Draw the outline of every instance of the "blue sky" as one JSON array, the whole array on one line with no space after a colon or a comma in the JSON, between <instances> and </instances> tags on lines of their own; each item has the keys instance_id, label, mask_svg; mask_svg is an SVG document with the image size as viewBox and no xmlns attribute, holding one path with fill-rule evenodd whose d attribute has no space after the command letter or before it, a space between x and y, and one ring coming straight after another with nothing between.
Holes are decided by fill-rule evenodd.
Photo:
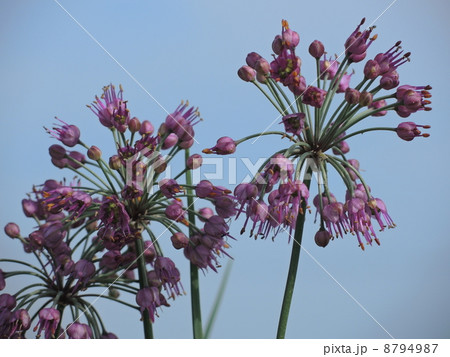
<instances>
[{"instance_id":1,"label":"blue sky","mask_svg":"<svg viewBox=\"0 0 450 357\"><path fill-rule=\"evenodd\" d=\"M364 15L369 23L375 20L378 38L369 50L369 57L386 50L399 39L406 50L412 52L411 61L399 69L401 84L433 85L432 112L413 114L411 121L432 125L430 138L404 142L391 133L376 133L353 138L350 143L352 156L360 161L363 174L374 192L385 201L398 228L380 234L381 246L369 247L362 253L352 237L336 240L324 249L317 247L312 239L316 229L312 215L307 217L304 246L310 255L302 251L287 338L388 338L387 330L395 338L448 338L450 329L449 242L446 223L449 214L448 159L448 40L448 2L407 0L369 2L324 0L316 3L301 1L219 1L166 2L122 1L61 1L61 5L152 95L154 100L53 1L19 1L2 1L0 8L0 97L2 103L0 141L3 149L0 158L2 170L0 226L14 220L28 233L33 225L22 216L20 201L33 185L50 178L72 177L68 173L52 167L46 150L53 142L41 127L51 125L55 115L80 127L84 141L111 151L112 143L107 132L85 106L110 82L123 85L132 114L158 124L167 116L162 107L171 112L183 98L199 107L205 121L196 126L198 144L193 151L213 146L217 138L225 135L237 138L262 130L277 117L277 113L252 85L242 82L235 74L248 52L255 51L269 58L272 38L281 31L280 21L285 18L301 37L298 54L303 58L303 70L308 82L314 79L314 62L307 52L308 43L316 39L322 40L329 54L341 53L345 40ZM291 248L286 235L279 235L275 240L257 241L240 234L241 220L231 226L236 239L230 252L234 259L232 274L212 337L219 338L273 338L275 333ZM154 326L156 338L187 338L191 336L189 314L190 300L188 296L178 298L170 307L162 311ZM107 303L100 308L111 331L124 338L141 338L142 330L137 313ZM279 139L265 139L240 146L235 158L247 157L254 161L282 148ZM209 272L201 280L204 315L208 313L222 273ZM25 257L18 244L1 235L0 248L3 256ZM184 275L183 282L188 292L188 264L179 251L170 254ZM395 126L402 121L394 113L384 117L371 119L383 126ZM331 184L334 192L343 197L345 188L335 179ZM238 163L238 173L243 177L249 173ZM363 64L354 67L360 79ZM14 290L14 283L8 281L8 289Z\"/></svg>"}]
</instances>

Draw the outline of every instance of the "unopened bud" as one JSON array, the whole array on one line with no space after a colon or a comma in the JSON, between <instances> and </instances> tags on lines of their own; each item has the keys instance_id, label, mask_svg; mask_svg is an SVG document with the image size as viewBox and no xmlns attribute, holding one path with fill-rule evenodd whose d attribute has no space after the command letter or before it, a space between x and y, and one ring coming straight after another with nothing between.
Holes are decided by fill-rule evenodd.
<instances>
[{"instance_id":1,"label":"unopened bud","mask_svg":"<svg viewBox=\"0 0 450 357\"><path fill-rule=\"evenodd\" d=\"M102 154L101 150L97 147L96 146L92 146L88 149L87 154L87 156L92 160L97 161L101 158Z\"/></svg>"}]
</instances>

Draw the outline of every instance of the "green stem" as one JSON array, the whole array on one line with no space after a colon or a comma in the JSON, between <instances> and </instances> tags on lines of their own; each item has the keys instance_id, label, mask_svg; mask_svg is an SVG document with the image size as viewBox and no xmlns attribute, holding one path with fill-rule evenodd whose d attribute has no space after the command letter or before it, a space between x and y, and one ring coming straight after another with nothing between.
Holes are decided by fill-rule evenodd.
<instances>
[{"instance_id":1,"label":"green stem","mask_svg":"<svg viewBox=\"0 0 450 357\"><path fill-rule=\"evenodd\" d=\"M251 82L262 92L271 103L279 112L283 117L285 114L284 112L278 105L267 93L256 81Z\"/></svg>"},{"instance_id":2,"label":"green stem","mask_svg":"<svg viewBox=\"0 0 450 357\"><path fill-rule=\"evenodd\" d=\"M140 289L148 287L147 271L146 271L143 242L141 238L135 240L136 252L138 259L138 269ZM142 314L144 333L145 339L153 339L152 325L149 317L149 313L147 309L145 309Z\"/></svg>"},{"instance_id":3,"label":"green stem","mask_svg":"<svg viewBox=\"0 0 450 357\"><path fill-rule=\"evenodd\" d=\"M191 307L192 317L193 335L194 339L199 339L203 338L202 324L201 315L201 309L199 287L198 267L191 262L190 265L190 274L191 296ZM192 189L187 188L187 198L188 208L192 208L188 211L189 225L189 232L190 236L195 234L192 227L195 223L195 214L192 209L194 204L192 193ZM192 186L192 174L191 170L186 171L186 186ZM186 163L190 155L189 149L185 149L185 157Z\"/></svg>"},{"instance_id":4,"label":"green stem","mask_svg":"<svg viewBox=\"0 0 450 357\"><path fill-rule=\"evenodd\" d=\"M295 283L297 273L301 247L306 210L307 205L305 200L302 201L302 209L303 215L299 212L296 223L295 233L293 239L291 257L284 295L281 310L277 332L277 339L284 339L286 331L289 314ZM311 180L310 176L311 174L311 170L309 169L306 174L306 179L303 181L309 190Z\"/></svg>"},{"instance_id":5,"label":"green stem","mask_svg":"<svg viewBox=\"0 0 450 357\"><path fill-rule=\"evenodd\" d=\"M231 271L232 263L231 259L227 264L218 292L213 305L213 309L212 309L208 320L205 329L204 338L208 338L211 332L214 323L225 292L225 288L226 288Z\"/></svg>"}]
</instances>

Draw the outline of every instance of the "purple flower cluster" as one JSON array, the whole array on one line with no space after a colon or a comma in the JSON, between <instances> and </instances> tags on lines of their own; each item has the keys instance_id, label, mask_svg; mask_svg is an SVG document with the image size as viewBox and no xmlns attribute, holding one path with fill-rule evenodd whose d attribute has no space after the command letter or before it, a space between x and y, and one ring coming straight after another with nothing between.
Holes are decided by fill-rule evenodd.
<instances>
[{"instance_id":1,"label":"purple flower cluster","mask_svg":"<svg viewBox=\"0 0 450 357\"><path fill-rule=\"evenodd\" d=\"M202 151L206 153L228 154L234 153L237 146L250 139L264 135L279 135L290 140L289 147L271 155L271 162L262 167L251 182L238 185L234 193L240 205L239 214L244 211L247 215L242 233L250 222L251 226L250 235L266 237L272 229L275 236L282 228L291 234L298 222L303 225L310 184L312 171L318 179L318 194L314 201L320 221L320 228L315 237L316 244L323 247L333 238L349 233L355 236L361 248L366 244L379 243L373 223L377 224L381 231L395 226L382 200L373 196L359 170L359 160L346 158L351 149L347 140L352 136L370 131L382 130L395 132L402 140L410 141L417 137L428 137L429 133L422 133L421 129L429 129L430 125L419 125L409 121L390 127L371 127L352 131L353 126L367 118L386 116L389 111L395 111L402 119L420 111L430 111L430 86L400 85L399 67L410 60L411 53L403 51L398 40L388 51L379 53L372 59L367 60L362 71L362 79L358 84L350 85L357 71L349 71L351 66L364 60L378 35L372 35L374 27L364 28L364 18L344 42L345 56L333 58L326 52L323 43L318 40L313 41L307 50L316 62L317 73L312 85L308 85L301 70L302 60L299 55L300 36L290 28L286 20L282 20L282 33L275 36L272 43L273 59L270 63L256 52L247 54L246 64L237 71L240 78L257 86L271 102L279 113L285 132L265 132L250 135L239 140L234 140L228 137L220 138L215 147ZM338 202L329 187L328 169L334 169L347 187L345 202ZM332 101L342 92L343 98L334 113L328 115ZM294 100L289 100L280 83L294 95ZM233 145L233 150L226 150L224 139ZM303 183L299 177L301 172L305 172Z\"/></svg>"},{"instance_id":2,"label":"purple flower cluster","mask_svg":"<svg viewBox=\"0 0 450 357\"><path fill-rule=\"evenodd\" d=\"M153 322L159 307L170 306L168 300L184 294L180 273L174 262L162 253L159 237L169 236L174 249L183 249L186 258L203 270L210 268L215 271L219 265L218 258L227 254L228 224L224 221L236 215L236 201L229 190L214 185L207 180L195 185L181 184L177 181L181 174L202 166L202 156L198 154L187 155L195 140L194 126L201 120L198 108L190 107L188 102L183 102L163 121L156 132L151 121L131 117L121 86L118 93L113 85L108 85L90 107L100 121L113 134L115 153L105 161L101 149L94 145L86 145L80 137L80 129L64 122L47 131L63 145L53 144L49 149L52 163L59 168L67 168L75 172L76 178L69 185L64 181L48 180L42 185L34 187L32 193L21 202L25 215L35 220L37 227L27 236L22 236L18 225L12 222L5 226L5 234L20 241L25 251L35 256L39 264L33 273L41 282L37 299L32 300L27 287L17 298L21 307L27 302L50 297L31 319L25 309L15 309L17 299L7 294L0 295L0 337L21 339L34 318L39 318L34 331L46 338L114 338L114 334L105 331L95 308L84 299L83 291L100 286L108 286L110 298L122 303L120 294L134 292L137 305L144 320L147 315ZM185 163L176 179L163 176L172 157L186 150ZM61 313L70 306L74 322L62 328ZM203 199L215 208L205 207L197 211L190 199ZM228 153L234 150L235 143L226 140L216 149ZM9 274L0 269L0 290L5 288ZM162 225L163 233L157 237L152 225ZM77 321L81 311L86 311L87 323ZM79 151L66 151L76 145L86 151L87 157ZM199 216L200 228L194 220Z\"/></svg>"}]
</instances>

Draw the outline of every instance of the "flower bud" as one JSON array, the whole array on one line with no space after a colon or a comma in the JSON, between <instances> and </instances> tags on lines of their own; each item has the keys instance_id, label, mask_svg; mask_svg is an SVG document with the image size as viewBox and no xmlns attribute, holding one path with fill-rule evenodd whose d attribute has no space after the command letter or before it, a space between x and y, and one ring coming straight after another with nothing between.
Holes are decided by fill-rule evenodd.
<instances>
[{"instance_id":1,"label":"flower bud","mask_svg":"<svg viewBox=\"0 0 450 357\"><path fill-rule=\"evenodd\" d=\"M91 221L90 223L86 224L85 228L88 233L91 233L97 230L98 226L97 228L97 221Z\"/></svg>"},{"instance_id":2,"label":"flower bud","mask_svg":"<svg viewBox=\"0 0 450 357\"><path fill-rule=\"evenodd\" d=\"M311 56L317 59L319 59L324 53L324 46L322 42L317 40L315 40L310 44L309 48L309 52Z\"/></svg>"},{"instance_id":3,"label":"flower bud","mask_svg":"<svg viewBox=\"0 0 450 357\"><path fill-rule=\"evenodd\" d=\"M237 71L239 78L240 78L244 81L249 82L256 80L255 79L256 74L254 69L249 66L245 65L244 65Z\"/></svg>"},{"instance_id":4,"label":"flower bud","mask_svg":"<svg viewBox=\"0 0 450 357\"><path fill-rule=\"evenodd\" d=\"M163 151L164 150L171 148L175 145L176 145L178 141L178 136L174 133L170 133L164 141L162 147Z\"/></svg>"},{"instance_id":5,"label":"flower bud","mask_svg":"<svg viewBox=\"0 0 450 357\"><path fill-rule=\"evenodd\" d=\"M109 162L109 167L114 170L117 170L122 167L122 163L120 158L118 155L114 155L110 157Z\"/></svg>"},{"instance_id":6,"label":"flower bud","mask_svg":"<svg viewBox=\"0 0 450 357\"><path fill-rule=\"evenodd\" d=\"M335 146L341 151L339 152L334 146L332 150L335 155L340 155L342 151L343 155L344 154L348 153L350 150L350 148L347 142L345 141L341 141Z\"/></svg>"},{"instance_id":7,"label":"flower bud","mask_svg":"<svg viewBox=\"0 0 450 357\"><path fill-rule=\"evenodd\" d=\"M281 36L280 35L276 35L272 43L272 48L273 52L277 55L281 54L281 53L283 49L283 40Z\"/></svg>"},{"instance_id":8,"label":"flower bud","mask_svg":"<svg viewBox=\"0 0 450 357\"><path fill-rule=\"evenodd\" d=\"M315 241L318 246L322 247L326 247L328 244L331 238L331 236L329 232L325 230L319 230L315 235Z\"/></svg>"},{"instance_id":9,"label":"flower bud","mask_svg":"<svg viewBox=\"0 0 450 357\"><path fill-rule=\"evenodd\" d=\"M380 73L380 66L377 61L373 60L368 60L364 68L364 74L367 79L375 79Z\"/></svg>"},{"instance_id":10,"label":"flower bud","mask_svg":"<svg viewBox=\"0 0 450 357\"><path fill-rule=\"evenodd\" d=\"M256 75L256 79L259 83L264 84L268 83L267 82L267 76L265 74L257 73Z\"/></svg>"},{"instance_id":11,"label":"flower bud","mask_svg":"<svg viewBox=\"0 0 450 357\"><path fill-rule=\"evenodd\" d=\"M187 149L193 146L194 142L194 140L192 137L191 139L185 140L180 141L178 144L179 147L183 149Z\"/></svg>"},{"instance_id":12,"label":"flower bud","mask_svg":"<svg viewBox=\"0 0 450 357\"><path fill-rule=\"evenodd\" d=\"M270 72L270 64L263 58L262 58L258 60L255 65L255 70L260 74L266 74Z\"/></svg>"},{"instance_id":13,"label":"flower bud","mask_svg":"<svg viewBox=\"0 0 450 357\"><path fill-rule=\"evenodd\" d=\"M23 199L22 202L22 208L24 213L26 217L33 217L33 216L38 214L39 210L39 206L38 202L28 199Z\"/></svg>"},{"instance_id":14,"label":"flower bud","mask_svg":"<svg viewBox=\"0 0 450 357\"><path fill-rule=\"evenodd\" d=\"M374 102L368 107L371 109L379 109L387 105L385 100L381 100L379 101ZM372 116L379 117L379 116L383 116L387 114L387 110L383 110L376 113L372 114Z\"/></svg>"},{"instance_id":15,"label":"flower bud","mask_svg":"<svg viewBox=\"0 0 450 357\"><path fill-rule=\"evenodd\" d=\"M11 238L16 238L20 237L20 230L19 226L15 223L11 223L13 222L9 223L4 227L4 229L5 233Z\"/></svg>"},{"instance_id":16,"label":"flower bud","mask_svg":"<svg viewBox=\"0 0 450 357\"><path fill-rule=\"evenodd\" d=\"M92 146L88 149L87 154L87 156L92 160L97 161L101 158L102 154L101 150L96 146Z\"/></svg>"},{"instance_id":17,"label":"flower bud","mask_svg":"<svg viewBox=\"0 0 450 357\"><path fill-rule=\"evenodd\" d=\"M202 164L203 163L203 159L201 155L197 154L192 154L188 159L186 164L189 169L195 169L199 168Z\"/></svg>"},{"instance_id":18,"label":"flower bud","mask_svg":"<svg viewBox=\"0 0 450 357\"><path fill-rule=\"evenodd\" d=\"M77 169L81 167L81 164L83 164L87 161L86 160L85 156L81 153L77 151L73 151L69 152L68 156L74 160L68 159L67 161L67 165L74 169ZM75 160L79 162L72 161Z\"/></svg>"},{"instance_id":19,"label":"flower bud","mask_svg":"<svg viewBox=\"0 0 450 357\"><path fill-rule=\"evenodd\" d=\"M168 132L168 129L166 124L164 123L162 123L159 128L158 131L158 135L162 136L161 137L165 136Z\"/></svg>"},{"instance_id":20,"label":"flower bud","mask_svg":"<svg viewBox=\"0 0 450 357\"><path fill-rule=\"evenodd\" d=\"M154 131L154 127L153 126L149 121L145 120L141 123L139 130L139 133L142 135L152 135Z\"/></svg>"},{"instance_id":21,"label":"flower bud","mask_svg":"<svg viewBox=\"0 0 450 357\"><path fill-rule=\"evenodd\" d=\"M213 147L209 149L205 149L201 152L208 154L215 153L219 155L226 155L234 153L236 149L236 144L232 138L228 137L222 137L217 140L217 144Z\"/></svg>"},{"instance_id":22,"label":"flower bud","mask_svg":"<svg viewBox=\"0 0 450 357\"><path fill-rule=\"evenodd\" d=\"M67 161L69 161L65 158L61 159L58 159L52 158L51 161L54 166L59 168L62 169L66 167L67 165Z\"/></svg>"},{"instance_id":23,"label":"flower bud","mask_svg":"<svg viewBox=\"0 0 450 357\"><path fill-rule=\"evenodd\" d=\"M394 70L387 73L381 77L380 81L380 85L383 89L388 90L395 88L399 85L399 77L398 72Z\"/></svg>"},{"instance_id":24,"label":"flower bud","mask_svg":"<svg viewBox=\"0 0 450 357\"><path fill-rule=\"evenodd\" d=\"M130 131L130 132L134 133L139 131L141 127L141 124L138 118L137 117L133 117L133 118L129 120L128 127Z\"/></svg>"},{"instance_id":25,"label":"flower bud","mask_svg":"<svg viewBox=\"0 0 450 357\"><path fill-rule=\"evenodd\" d=\"M199 213L202 218L199 217L199 218L202 222L206 222L208 219L214 215L214 213L212 209L208 207L203 207L205 208L201 208L198 213Z\"/></svg>"},{"instance_id":26,"label":"flower bud","mask_svg":"<svg viewBox=\"0 0 450 357\"><path fill-rule=\"evenodd\" d=\"M365 107L363 106L368 106L372 104L373 99L373 95L369 92L362 92L361 94L360 92L359 105Z\"/></svg>"},{"instance_id":27,"label":"flower bud","mask_svg":"<svg viewBox=\"0 0 450 357\"><path fill-rule=\"evenodd\" d=\"M52 158L59 160L64 158L66 154L66 149L60 145L56 144L49 146L49 153Z\"/></svg>"},{"instance_id":28,"label":"flower bud","mask_svg":"<svg viewBox=\"0 0 450 357\"><path fill-rule=\"evenodd\" d=\"M177 232L171 237L171 241L174 248L176 249L180 249L185 248L187 247L189 243L189 239L185 234L181 232Z\"/></svg>"},{"instance_id":29,"label":"flower bud","mask_svg":"<svg viewBox=\"0 0 450 357\"><path fill-rule=\"evenodd\" d=\"M108 290L108 296L116 299L120 297L120 291L118 289L112 288L110 287Z\"/></svg>"},{"instance_id":30,"label":"flower bud","mask_svg":"<svg viewBox=\"0 0 450 357\"><path fill-rule=\"evenodd\" d=\"M247 65L254 69L257 61L263 57L259 55L259 54L255 52L252 52L247 55L246 60Z\"/></svg>"},{"instance_id":31,"label":"flower bud","mask_svg":"<svg viewBox=\"0 0 450 357\"><path fill-rule=\"evenodd\" d=\"M347 88L345 92L345 99L349 104L353 105L358 103L360 98L360 93L358 90L350 88Z\"/></svg>"},{"instance_id":32,"label":"flower bud","mask_svg":"<svg viewBox=\"0 0 450 357\"><path fill-rule=\"evenodd\" d=\"M299 44L300 38L298 33L288 28L283 32L282 37L283 41L285 42L288 47L293 48L297 46Z\"/></svg>"},{"instance_id":33,"label":"flower bud","mask_svg":"<svg viewBox=\"0 0 450 357\"><path fill-rule=\"evenodd\" d=\"M166 162L162 156L160 156L155 164L153 165L154 167L155 172L159 174L165 171L167 167L167 163Z\"/></svg>"}]
</instances>

